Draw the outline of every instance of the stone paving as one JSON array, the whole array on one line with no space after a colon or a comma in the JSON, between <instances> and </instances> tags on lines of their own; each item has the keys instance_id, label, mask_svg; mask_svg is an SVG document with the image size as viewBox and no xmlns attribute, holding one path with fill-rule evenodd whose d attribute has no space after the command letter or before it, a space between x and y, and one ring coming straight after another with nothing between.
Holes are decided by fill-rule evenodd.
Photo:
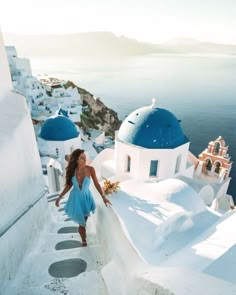
<instances>
[{"instance_id":1,"label":"stone paving","mask_svg":"<svg viewBox=\"0 0 236 295\"><path fill-rule=\"evenodd\" d=\"M6 293L0 295L94 295L107 295L106 287L100 272L103 265L102 252L96 236L95 224L92 216L88 219L87 226L87 247L82 247L78 231L77 225L66 216L63 209L65 201L61 202L59 209L54 205L56 196L49 196L48 201L51 217L48 226L40 234L38 239L29 253L25 257L16 276Z\"/></svg>"}]
</instances>

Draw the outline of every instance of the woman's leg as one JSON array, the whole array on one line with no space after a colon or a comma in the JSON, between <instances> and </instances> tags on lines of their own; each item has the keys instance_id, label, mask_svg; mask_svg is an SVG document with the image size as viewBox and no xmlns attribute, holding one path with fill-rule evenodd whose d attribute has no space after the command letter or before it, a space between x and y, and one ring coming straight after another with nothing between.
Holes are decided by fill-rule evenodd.
<instances>
[{"instance_id":1,"label":"woman's leg","mask_svg":"<svg viewBox=\"0 0 236 295\"><path fill-rule=\"evenodd\" d=\"M81 237L82 241L82 246L87 246L86 237L86 226L79 225L78 231ZM83 217L85 218L85 222L86 220L87 222L88 216Z\"/></svg>"},{"instance_id":2,"label":"woman's leg","mask_svg":"<svg viewBox=\"0 0 236 295\"><path fill-rule=\"evenodd\" d=\"M85 226L83 226L79 225L78 231L80 235L82 241L82 245L85 246L86 246L86 230Z\"/></svg>"}]
</instances>

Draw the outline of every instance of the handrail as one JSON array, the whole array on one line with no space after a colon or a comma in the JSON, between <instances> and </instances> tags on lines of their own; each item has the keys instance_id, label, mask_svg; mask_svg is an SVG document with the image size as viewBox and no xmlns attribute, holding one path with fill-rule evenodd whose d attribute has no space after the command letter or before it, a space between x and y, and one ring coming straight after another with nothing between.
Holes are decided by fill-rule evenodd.
<instances>
[{"instance_id":1,"label":"handrail","mask_svg":"<svg viewBox=\"0 0 236 295\"><path fill-rule=\"evenodd\" d=\"M0 229L0 238L18 221L20 219L31 209L33 208L35 204L41 200L45 195L47 192L48 194L48 188L49 187L45 186L44 190L40 193L38 197L29 205L20 212L2 229Z\"/></svg>"}]
</instances>

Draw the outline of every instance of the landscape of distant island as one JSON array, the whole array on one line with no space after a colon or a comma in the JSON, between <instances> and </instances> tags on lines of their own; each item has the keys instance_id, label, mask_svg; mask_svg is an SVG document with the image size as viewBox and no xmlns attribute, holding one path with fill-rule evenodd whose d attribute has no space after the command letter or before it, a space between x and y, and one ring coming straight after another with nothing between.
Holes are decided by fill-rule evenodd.
<instances>
[{"instance_id":1,"label":"landscape of distant island","mask_svg":"<svg viewBox=\"0 0 236 295\"><path fill-rule=\"evenodd\" d=\"M83 33L63 34L35 35L17 34L3 33L4 39L6 45L14 45L17 49L19 55L30 56L40 56L44 55L49 56L86 55L109 56L123 56L149 54L163 53L178 54L225 54L236 55L236 44L225 44L206 42L188 37L177 38L163 43L149 43L141 42L135 39L128 38L125 36L118 36L111 32L85 32Z\"/></svg>"}]
</instances>

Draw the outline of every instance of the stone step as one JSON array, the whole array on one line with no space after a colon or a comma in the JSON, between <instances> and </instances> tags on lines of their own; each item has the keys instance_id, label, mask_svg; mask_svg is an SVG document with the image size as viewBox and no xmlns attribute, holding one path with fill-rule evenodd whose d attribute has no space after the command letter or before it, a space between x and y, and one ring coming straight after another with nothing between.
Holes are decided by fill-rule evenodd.
<instances>
[{"instance_id":1,"label":"stone step","mask_svg":"<svg viewBox=\"0 0 236 295\"><path fill-rule=\"evenodd\" d=\"M12 286L5 295L65 295L107 295L107 291L102 278L100 274L94 270L90 272L85 272L74 278L51 278L40 286L34 287L29 287L24 285L22 286Z\"/></svg>"},{"instance_id":2,"label":"stone step","mask_svg":"<svg viewBox=\"0 0 236 295\"><path fill-rule=\"evenodd\" d=\"M107 295L106 287L100 271L104 264L103 262L102 251L96 236L96 228L94 220L92 216L88 219L87 226L87 247L82 247L81 241L78 232L78 225L71 221L65 216L63 210L59 210L55 207L54 202L48 202L51 217L48 221L48 225L43 231L39 233L39 237L33 248L25 257L14 280L9 286L7 292L3 295L55 295L60 294L67 295ZM61 209L63 205L59 209Z\"/></svg>"}]
</instances>

